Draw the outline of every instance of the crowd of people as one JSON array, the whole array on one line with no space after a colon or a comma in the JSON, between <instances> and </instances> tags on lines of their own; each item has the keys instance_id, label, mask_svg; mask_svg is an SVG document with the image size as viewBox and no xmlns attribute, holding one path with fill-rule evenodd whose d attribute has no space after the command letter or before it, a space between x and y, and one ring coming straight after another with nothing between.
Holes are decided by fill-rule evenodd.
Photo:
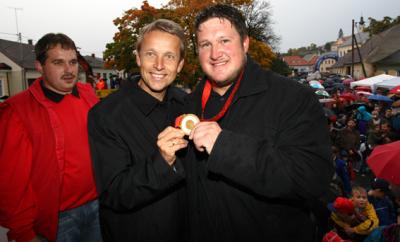
<instances>
[{"instance_id":1,"label":"crowd of people","mask_svg":"<svg viewBox=\"0 0 400 242\"><path fill-rule=\"evenodd\" d=\"M364 165L365 158L359 148L360 134L377 123L376 119L368 119L368 106L346 113L342 106L332 107L338 118L329 117L331 130L327 128L326 117L319 101L313 90L261 67L247 54L250 43L245 19L241 11L230 5L217 4L206 7L198 13L194 25L199 62L205 75L192 93L188 94L171 85L183 67L185 56L185 34L181 26L171 20L157 19L141 29L136 46L136 62L140 69L140 74L127 81L119 90L99 102L91 85L77 82L78 70L77 50L74 42L66 35L50 33L42 37L35 46L35 67L42 75L28 89L0 104L0 225L8 228L8 241L26 242L55 241L59 242L190 241L271 241L278 242L301 241L321 241L321 224L332 220L332 235L337 236L349 235L351 240L364 236L377 227L381 214L391 223L391 214L375 212L373 205L384 208L391 201L384 195L384 202L378 199L386 190L377 182L378 189L370 192L377 199L367 203L367 190L352 183L354 166L360 172L367 171ZM174 125L176 119L186 114L199 117L199 122L187 124L189 133ZM387 131L384 135L378 130L374 139L377 143L394 141L395 135ZM334 183L338 189L334 199L321 201ZM332 213L331 220L316 212L316 208L324 208ZM386 110L374 109L378 115ZM379 129L385 124L382 117Z\"/></svg>"},{"instance_id":2,"label":"crowd of people","mask_svg":"<svg viewBox=\"0 0 400 242\"><path fill-rule=\"evenodd\" d=\"M325 103L323 97L321 103L326 114L332 147L332 158L335 168L335 174L331 184L331 191L335 194L325 201L328 205L326 215L329 215L328 224L326 224L324 241L400 241L399 229L397 225L397 218L400 198L397 191L393 192L391 188L396 185L382 179L376 178L367 163L368 157L376 146L394 142L400 139L400 114L398 110L400 94L391 94L391 102L369 100L366 95L373 95L366 92L359 92L346 86L343 90L334 89L329 92L333 100ZM381 95L387 94L388 90L378 90Z\"/></svg>"}]
</instances>

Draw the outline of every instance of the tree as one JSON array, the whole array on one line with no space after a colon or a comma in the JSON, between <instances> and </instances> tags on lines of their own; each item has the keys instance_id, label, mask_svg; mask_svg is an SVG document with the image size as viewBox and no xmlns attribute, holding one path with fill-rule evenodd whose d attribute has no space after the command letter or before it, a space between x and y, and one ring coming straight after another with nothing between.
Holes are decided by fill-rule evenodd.
<instances>
[{"instance_id":1,"label":"tree","mask_svg":"<svg viewBox=\"0 0 400 242\"><path fill-rule=\"evenodd\" d=\"M270 69L275 72L280 74L286 76L290 75L292 71L285 61L284 61L278 56L272 60Z\"/></svg>"},{"instance_id":2,"label":"tree","mask_svg":"<svg viewBox=\"0 0 400 242\"><path fill-rule=\"evenodd\" d=\"M327 42L326 44L325 42L324 49L326 52L330 52L331 50L331 46L332 48L331 42Z\"/></svg>"},{"instance_id":3,"label":"tree","mask_svg":"<svg viewBox=\"0 0 400 242\"><path fill-rule=\"evenodd\" d=\"M177 78L177 82L186 86L193 87L203 74L198 61L194 28L193 23L198 12L205 7L216 2L213 0L196 0L190 1L174 0L170 0L167 5L157 9L149 5L147 1L143 1L142 9L131 9L125 12L123 16L114 20L119 32L114 35L114 42L107 44L104 56L107 65L117 68L119 70L125 70L130 73L139 71L137 67L134 54L135 44L140 30L145 24L149 23L158 18L163 18L172 20L180 24L185 31L187 44L184 68ZM251 56L265 68L269 68L271 64L272 60L275 56L269 44L273 45L278 43L279 39L273 32L271 24L269 4L260 0L255 1L251 0L226 0L223 2L237 7L243 11L249 28L249 34L251 41L249 55Z\"/></svg>"},{"instance_id":4,"label":"tree","mask_svg":"<svg viewBox=\"0 0 400 242\"><path fill-rule=\"evenodd\" d=\"M271 7L269 2L265 1L258 0L248 4L244 4L241 9L244 14L248 28L249 36L257 40L267 44L271 46L271 47L275 49L279 43L280 39L274 32L272 27L271 12Z\"/></svg>"},{"instance_id":5,"label":"tree","mask_svg":"<svg viewBox=\"0 0 400 242\"><path fill-rule=\"evenodd\" d=\"M306 48L311 52L313 52L318 50L317 45L315 43L311 43L309 47Z\"/></svg>"},{"instance_id":6,"label":"tree","mask_svg":"<svg viewBox=\"0 0 400 242\"><path fill-rule=\"evenodd\" d=\"M249 54L253 59L257 60L257 61L260 65L261 66L266 69L269 69L271 65L273 59L275 59L275 55L272 51L272 50L268 45L263 42L259 40L257 40L252 37L250 37L250 41Z\"/></svg>"},{"instance_id":7,"label":"tree","mask_svg":"<svg viewBox=\"0 0 400 242\"><path fill-rule=\"evenodd\" d=\"M136 62L134 52L136 43L141 27L148 23L149 23L158 18L160 11L149 5L147 1L144 1L141 9L133 9L127 10L123 16L114 20L114 25L116 25L119 31L113 37L114 42L106 44L106 49L104 53L104 57L107 66L115 68L119 70L124 70L129 73L134 73L139 71Z\"/></svg>"},{"instance_id":8,"label":"tree","mask_svg":"<svg viewBox=\"0 0 400 242\"><path fill-rule=\"evenodd\" d=\"M369 26L365 28L365 30L367 33L368 31L371 36L379 33L386 30L393 26L397 24L400 24L400 16L396 17L398 18L393 19L390 17L386 16L382 19L384 20L379 21L373 18L369 17Z\"/></svg>"}]
</instances>

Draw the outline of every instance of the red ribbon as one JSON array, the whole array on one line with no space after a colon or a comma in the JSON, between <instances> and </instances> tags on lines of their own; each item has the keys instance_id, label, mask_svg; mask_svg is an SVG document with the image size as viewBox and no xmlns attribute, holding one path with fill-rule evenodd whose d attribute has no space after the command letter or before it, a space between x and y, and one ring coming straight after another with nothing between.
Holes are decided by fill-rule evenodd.
<instances>
[{"instance_id":1,"label":"red ribbon","mask_svg":"<svg viewBox=\"0 0 400 242\"><path fill-rule=\"evenodd\" d=\"M229 108L233 100L233 98L238 89L239 86L242 79L244 70L243 69L232 91L224 105L221 111L213 117L209 119L205 119L204 117L204 113L206 105L211 94L212 86L211 82L208 80L206 80L206 83L203 90L202 97L202 111L200 120L203 121L217 121L223 117Z\"/></svg>"}]
</instances>

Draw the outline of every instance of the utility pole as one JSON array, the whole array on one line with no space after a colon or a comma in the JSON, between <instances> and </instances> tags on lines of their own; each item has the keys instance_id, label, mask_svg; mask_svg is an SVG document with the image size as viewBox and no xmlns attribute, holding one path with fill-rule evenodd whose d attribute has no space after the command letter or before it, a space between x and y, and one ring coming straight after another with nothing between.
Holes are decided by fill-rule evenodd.
<instances>
[{"instance_id":1,"label":"utility pole","mask_svg":"<svg viewBox=\"0 0 400 242\"><path fill-rule=\"evenodd\" d=\"M354 28L355 22L353 18L352 23L352 61L351 72L351 76L354 80L354 41L355 43L354 38Z\"/></svg>"},{"instance_id":2,"label":"utility pole","mask_svg":"<svg viewBox=\"0 0 400 242\"><path fill-rule=\"evenodd\" d=\"M12 7L7 7L14 10L15 16L16 25L17 35L18 40L20 48L20 59L19 63L22 69L21 71L22 87L24 89L26 89L27 85L25 79L23 63L23 52L22 39L22 35L19 30L18 22L17 11L21 11L23 10L22 8Z\"/></svg>"},{"instance_id":3,"label":"utility pole","mask_svg":"<svg viewBox=\"0 0 400 242\"><path fill-rule=\"evenodd\" d=\"M359 44L357 40L356 36L354 33L354 29L356 24L361 24L359 25L363 26L365 22L364 21L362 16L360 19L360 22L358 23L355 22L353 18L352 23L352 62L351 75L354 80L354 75L353 77L354 71L354 58L355 52L354 54L355 48L356 48L358 52L358 55L360 63L361 64L364 76L364 78L367 78L367 76L361 53L359 48Z\"/></svg>"}]
</instances>

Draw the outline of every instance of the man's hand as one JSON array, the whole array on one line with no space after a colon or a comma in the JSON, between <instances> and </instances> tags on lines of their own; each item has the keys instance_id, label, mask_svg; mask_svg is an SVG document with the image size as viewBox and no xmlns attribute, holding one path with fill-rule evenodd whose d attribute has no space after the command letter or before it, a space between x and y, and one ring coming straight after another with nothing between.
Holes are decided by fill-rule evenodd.
<instances>
[{"instance_id":1,"label":"man's hand","mask_svg":"<svg viewBox=\"0 0 400 242\"><path fill-rule=\"evenodd\" d=\"M161 154L170 166L174 164L176 157L175 152L183 148L187 147L188 141L183 137L185 136L184 132L180 129L174 128L170 126L169 126L161 132L158 136L157 145Z\"/></svg>"},{"instance_id":2,"label":"man's hand","mask_svg":"<svg viewBox=\"0 0 400 242\"><path fill-rule=\"evenodd\" d=\"M194 128L191 132L188 139L193 140L193 141L197 150L201 151L205 151L209 154L210 154L212 150L216 140L218 136L222 130L218 123L216 122L199 122Z\"/></svg>"}]
</instances>

